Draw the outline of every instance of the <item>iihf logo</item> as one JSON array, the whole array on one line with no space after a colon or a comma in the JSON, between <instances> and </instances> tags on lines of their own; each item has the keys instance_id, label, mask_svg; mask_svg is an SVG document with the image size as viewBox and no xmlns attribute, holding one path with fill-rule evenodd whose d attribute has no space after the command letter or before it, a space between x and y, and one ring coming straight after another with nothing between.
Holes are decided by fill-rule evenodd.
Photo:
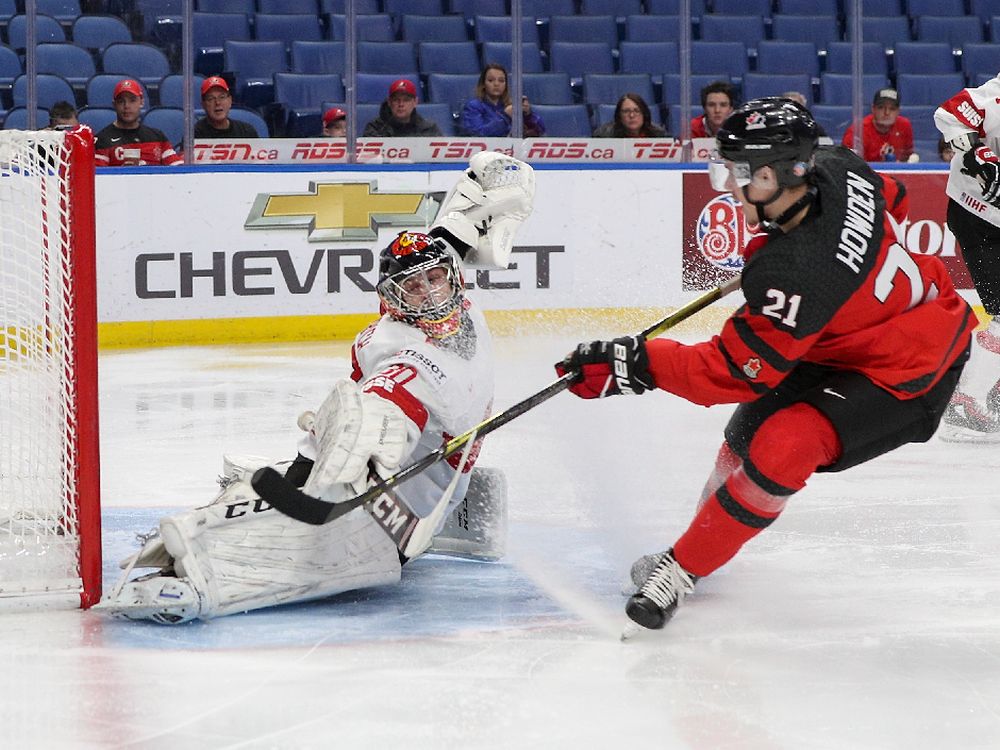
<instances>
[{"instance_id":1,"label":"iihf logo","mask_svg":"<svg viewBox=\"0 0 1000 750\"><path fill-rule=\"evenodd\" d=\"M703 257L716 267L730 271L737 271L743 268L744 262L742 251L752 235L747 227L740 204L729 193L714 197L702 210L696 224L696 235L698 247Z\"/></svg>"}]
</instances>

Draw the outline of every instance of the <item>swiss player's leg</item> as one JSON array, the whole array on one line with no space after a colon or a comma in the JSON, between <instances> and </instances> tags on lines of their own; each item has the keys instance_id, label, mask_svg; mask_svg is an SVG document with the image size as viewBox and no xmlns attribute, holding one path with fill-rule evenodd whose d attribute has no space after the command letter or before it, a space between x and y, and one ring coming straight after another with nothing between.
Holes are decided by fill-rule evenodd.
<instances>
[{"instance_id":1,"label":"swiss player's leg","mask_svg":"<svg viewBox=\"0 0 1000 750\"><path fill-rule=\"evenodd\" d=\"M948 205L947 222L961 249L962 255L985 311L992 318L986 329L976 334L969 361L944 419L945 425L940 436L946 440L962 442L1000 442L1000 316L1000 228L968 212L951 199Z\"/></svg>"}]
</instances>

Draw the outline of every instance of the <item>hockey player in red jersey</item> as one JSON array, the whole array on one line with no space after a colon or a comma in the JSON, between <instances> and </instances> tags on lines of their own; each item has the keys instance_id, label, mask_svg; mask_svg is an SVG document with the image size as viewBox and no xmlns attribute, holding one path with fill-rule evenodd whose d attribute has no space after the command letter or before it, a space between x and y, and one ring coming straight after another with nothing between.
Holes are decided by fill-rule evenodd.
<instances>
[{"instance_id":1,"label":"hockey player in red jersey","mask_svg":"<svg viewBox=\"0 0 1000 750\"><path fill-rule=\"evenodd\" d=\"M976 316L957 292L939 258L909 254L896 241L887 212L883 179L846 148L817 146L815 121L806 109L785 98L753 99L735 110L716 137L721 160L710 165L713 187L741 201L749 223L759 222L767 230L746 248L741 284L746 301L711 340L688 346L665 338L647 341L634 337L580 344L556 369L580 374L569 390L584 399L661 389L703 405L739 403L725 430L725 440L690 527L666 552L638 560L631 573L638 590L627 603L627 616L645 628L661 628L696 582L732 559L742 545L773 523L814 472L836 472L863 463L906 443L926 441L934 434L966 360Z\"/></svg>"},{"instance_id":2,"label":"hockey player in red jersey","mask_svg":"<svg viewBox=\"0 0 1000 750\"><path fill-rule=\"evenodd\" d=\"M957 241L985 311L991 318L987 327L976 335L969 361L943 420L940 437L950 442L1000 443L1000 160L997 155L1000 145L1000 75L978 87L963 89L941 105L935 113L935 124L954 151L946 191L948 196L947 223Z\"/></svg>"}]
</instances>

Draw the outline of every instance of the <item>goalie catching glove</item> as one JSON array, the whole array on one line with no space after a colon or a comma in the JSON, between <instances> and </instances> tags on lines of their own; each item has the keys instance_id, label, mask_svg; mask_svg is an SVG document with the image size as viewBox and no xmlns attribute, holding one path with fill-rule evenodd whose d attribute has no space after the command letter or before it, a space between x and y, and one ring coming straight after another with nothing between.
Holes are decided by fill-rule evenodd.
<instances>
[{"instance_id":1,"label":"goalie catching glove","mask_svg":"<svg viewBox=\"0 0 1000 750\"><path fill-rule=\"evenodd\" d=\"M483 151L470 158L470 167L456 185L446 200L429 232L432 237L441 237L451 244L467 266L507 269L516 230L532 211L535 188L534 171L531 166L515 158L494 152Z\"/></svg>"},{"instance_id":2,"label":"goalie catching glove","mask_svg":"<svg viewBox=\"0 0 1000 750\"><path fill-rule=\"evenodd\" d=\"M637 336L619 337L611 341L597 341L579 344L576 349L555 366L560 378L567 373L578 373L568 390L583 399L601 398L612 395L627 394L639 395L656 387L648 368L649 362L644 339Z\"/></svg>"},{"instance_id":3,"label":"goalie catching glove","mask_svg":"<svg viewBox=\"0 0 1000 750\"><path fill-rule=\"evenodd\" d=\"M995 207L1000 208L1000 161L992 149L985 145L980 144L964 153L962 172L974 178L980 183L984 200Z\"/></svg>"}]
</instances>

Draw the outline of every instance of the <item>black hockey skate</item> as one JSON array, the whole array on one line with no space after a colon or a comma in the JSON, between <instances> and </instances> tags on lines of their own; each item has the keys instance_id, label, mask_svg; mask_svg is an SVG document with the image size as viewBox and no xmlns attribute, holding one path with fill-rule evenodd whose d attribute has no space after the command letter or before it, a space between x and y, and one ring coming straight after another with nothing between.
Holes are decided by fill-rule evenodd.
<instances>
[{"instance_id":1,"label":"black hockey skate","mask_svg":"<svg viewBox=\"0 0 1000 750\"><path fill-rule=\"evenodd\" d=\"M661 629L673 615L685 596L693 591L697 577L684 570L673 557L673 550L669 549L664 553L637 593L631 596L626 606L626 613L632 621L647 629Z\"/></svg>"}]
</instances>

